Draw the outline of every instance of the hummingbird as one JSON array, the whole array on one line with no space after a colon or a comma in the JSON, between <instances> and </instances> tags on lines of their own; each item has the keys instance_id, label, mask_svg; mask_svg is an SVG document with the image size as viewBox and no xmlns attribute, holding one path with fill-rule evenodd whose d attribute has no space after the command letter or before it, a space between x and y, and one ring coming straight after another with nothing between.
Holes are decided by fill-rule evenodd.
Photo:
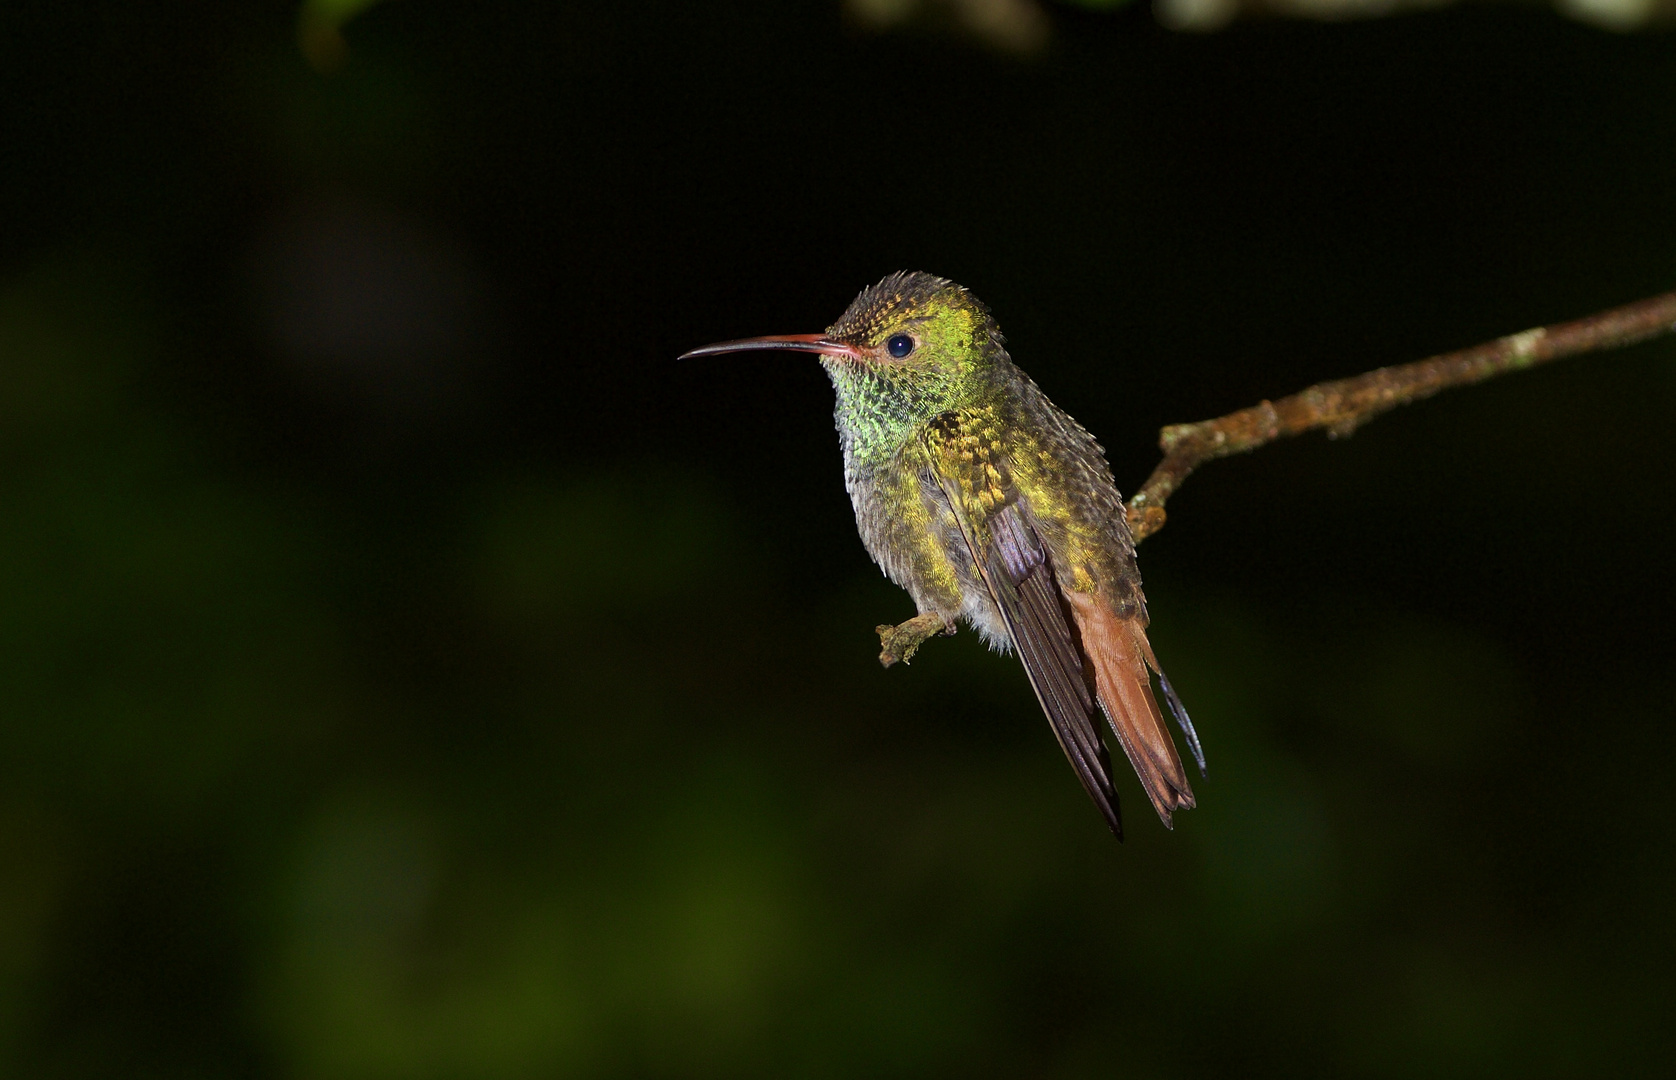
<instances>
[{"instance_id":1,"label":"hummingbird","mask_svg":"<svg viewBox=\"0 0 1676 1080\"><path fill-rule=\"evenodd\" d=\"M930 636L953 633L962 619L998 652L1016 651L1059 745L1113 834L1124 838L1108 749L1095 718L1099 707L1165 827L1173 827L1173 812L1196 805L1190 784L1151 687L1154 674L1203 776L1204 755L1187 711L1160 667L1147 638L1148 615L1125 508L1100 444L1014 364L990 310L962 286L927 273L903 271L863 290L826 333L761 337L719 343L690 351L682 359L764 350L816 353L834 387L845 480L864 547L889 579L909 591L919 614L899 625L878 626L885 666L909 658Z\"/></svg>"}]
</instances>

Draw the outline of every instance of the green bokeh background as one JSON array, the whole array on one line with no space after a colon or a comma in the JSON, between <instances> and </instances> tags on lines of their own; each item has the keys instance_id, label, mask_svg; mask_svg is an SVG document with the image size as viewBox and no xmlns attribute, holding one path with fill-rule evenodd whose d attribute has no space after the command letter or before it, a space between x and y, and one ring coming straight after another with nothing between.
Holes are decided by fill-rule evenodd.
<instances>
[{"instance_id":1,"label":"green bokeh background","mask_svg":"<svg viewBox=\"0 0 1676 1080\"><path fill-rule=\"evenodd\" d=\"M1120 780L1131 840L1114 845L1059 754L1019 669L963 634L883 672L870 627L912 614L855 540L819 368L783 359L676 364L679 351L722 337L821 329L862 285L903 266L960 279L994 307L1022 365L1104 441L1125 490L1151 469L1157 427L1669 289L1676 280L1676 38L1611 36L1533 9L1482 6L1350 26L1250 23L1207 38L1161 32L1142 9L1053 8L1054 42L1036 59L999 58L932 25L869 37L827 3L474 4L402 0L360 14L335 72L304 62L294 4L7 4L0 17L0 810L0 1074L21 1077L1170 1076L1663 1075L1671 1058L1676 870L1673 345L1664 341L1510 378L1393 414L1342 443L1306 438L1195 475L1142 552L1158 652L1196 717L1212 769L1173 834L1153 822L1132 776Z\"/></svg>"}]
</instances>

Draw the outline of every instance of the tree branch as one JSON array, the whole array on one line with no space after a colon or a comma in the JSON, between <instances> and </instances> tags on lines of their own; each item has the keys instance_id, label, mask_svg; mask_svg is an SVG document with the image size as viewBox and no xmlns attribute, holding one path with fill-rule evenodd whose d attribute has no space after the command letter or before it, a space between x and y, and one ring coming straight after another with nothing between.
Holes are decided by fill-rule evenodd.
<instances>
[{"instance_id":1,"label":"tree branch","mask_svg":"<svg viewBox=\"0 0 1676 1080\"><path fill-rule=\"evenodd\" d=\"M1624 346L1676 330L1676 291L1552 327L1538 327L1477 346L1402 365L1377 369L1358 376L1316 384L1296 394L1205 421L1166 426L1159 435L1164 458L1127 505L1128 522L1136 544L1160 530L1166 521L1164 503L1195 469L1207 461L1253 450L1277 439L1324 427L1331 438L1343 437L1384 412L1455 386L1467 385L1571 355Z\"/></svg>"}]
</instances>

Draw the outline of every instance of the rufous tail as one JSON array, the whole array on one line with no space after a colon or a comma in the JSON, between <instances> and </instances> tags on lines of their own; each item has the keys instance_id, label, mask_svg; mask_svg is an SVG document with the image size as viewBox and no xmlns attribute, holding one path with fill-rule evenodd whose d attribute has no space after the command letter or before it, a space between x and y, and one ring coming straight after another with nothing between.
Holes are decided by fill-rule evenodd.
<instances>
[{"instance_id":1,"label":"rufous tail","mask_svg":"<svg viewBox=\"0 0 1676 1080\"><path fill-rule=\"evenodd\" d=\"M1184 769L1151 687L1148 661L1153 656L1140 618L1119 616L1097 595L1082 593L1065 593L1094 677L1096 697L1165 827L1173 827L1172 815L1177 809L1194 807L1194 797Z\"/></svg>"}]
</instances>

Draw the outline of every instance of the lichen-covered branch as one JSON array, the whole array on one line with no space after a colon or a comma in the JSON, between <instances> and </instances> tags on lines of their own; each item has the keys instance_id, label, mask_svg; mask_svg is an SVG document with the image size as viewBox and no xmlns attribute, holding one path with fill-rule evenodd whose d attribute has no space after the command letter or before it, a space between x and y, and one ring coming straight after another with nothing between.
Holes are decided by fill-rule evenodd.
<instances>
[{"instance_id":1,"label":"lichen-covered branch","mask_svg":"<svg viewBox=\"0 0 1676 1080\"><path fill-rule=\"evenodd\" d=\"M1455 386L1462 386L1571 355L1623 346L1676 330L1676 291L1563 324L1535 328L1480 345L1403 365L1382 368L1354 377L1320 383L1278 401L1268 401L1215 419L1167 426L1159 434L1164 458L1127 505L1128 523L1137 543L1161 529L1166 521L1164 503L1196 468L1207 461L1255 449L1277 439L1321 428L1331 437L1346 436L1379 414Z\"/></svg>"}]
</instances>

